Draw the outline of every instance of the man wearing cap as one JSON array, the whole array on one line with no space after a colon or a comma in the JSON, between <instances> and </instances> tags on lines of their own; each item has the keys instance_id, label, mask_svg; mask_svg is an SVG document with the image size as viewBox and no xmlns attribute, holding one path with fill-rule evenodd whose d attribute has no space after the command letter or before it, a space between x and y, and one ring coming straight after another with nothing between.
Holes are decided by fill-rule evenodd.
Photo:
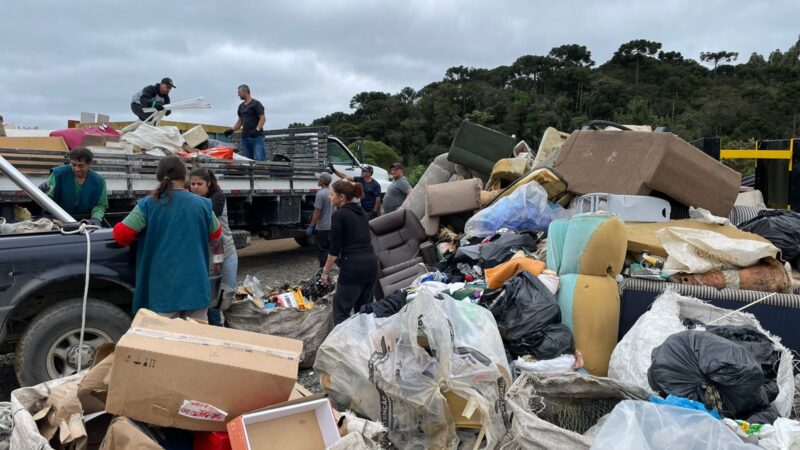
<instances>
[{"instance_id":1,"label":"man wearing cap","mask_svg":"<svg viewBox=\"0 0 800 450\"><path fill-rule=\"evenodd\" d=\"M320 189L315 195L314 210L310 224L306 232L307 236L315 235L316 246L320 267L324 267L327 258L330 245L331 219L333 210L329 197L330 192L329 188L332 178L329 173L324 172L319 175L318 182Z\"/></svg>"},{"instance_id":2,"label":"man wearing cap","mask_svg":"<svg viewBox=\"0 0 800 450\"><path fill-rule=\"evenodd\" d=\"M381 187L379 182L372 177L374 171L373 167L367 165L361 166L361 177L352 177L337 171L332 163L328 165L331 171L339 177L348 181L361 183L364 192L364 196L361 200L361 206L368 215L370 220L380 215L381 205L382 201L381 196Z\"/></svg>"},{"instance_id":3,"label":"man wearing cap","mask_svg":"<svg viewBox=\"0 0 800 450\"><path fill-rule=\"evenodd\" d=\"M165 77L160 82L153 85L149 85L143 88L132 97L131 110L139 119L144 121L152 114L142 111L146 108L154 108L158 111L163 110L165 105L170 103L169 93L175 86L171 78ZM167 110L166 115L170 115L171 111Z\"/></svg>"},{"instance_id":4,"label":"man wearing cap","mask_svg":"<svg viewBox=\"0 0 800 450\"><path fill-rule=\"evenodd\" d=\"M404 170L402 164L395 162L390 167L390 176L393 180L387 190L384 203L384 213L389 213L398 209L403 203L408 195L411 193L412 187L410 183L404 175Z\"/></svg>"},{"instance_id":5,"label":"man wearing cap","mask_svg":"<svg viewBox=\"0 0 800 450\"><path fill-rule=\"evenodd\" d=\"M241 146L240 151L243 156L258 161L263 161L266 159L265 154L265 147L263 130L266 120L264 106L257 100L252 98L249 86L243 84L238 87L238 95L242 102L239 106L237 111L238 119L233 128L227 130L223 133L229 137L237 130L242 129Z\"/></svg>"}]
</instances>

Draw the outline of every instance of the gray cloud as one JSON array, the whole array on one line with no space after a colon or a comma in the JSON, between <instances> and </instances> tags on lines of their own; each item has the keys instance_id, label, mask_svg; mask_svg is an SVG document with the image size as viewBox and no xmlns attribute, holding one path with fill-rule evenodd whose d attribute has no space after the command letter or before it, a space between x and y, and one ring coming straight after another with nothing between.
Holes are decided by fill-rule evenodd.
<instances>
[{"instance_id":1,"label":"gray cloud","mask_svg":"<svg viewBox=\"0 0 800 450\"><path fill-rule=\"evenodd\" d=\"M287 2L228 1L161 2L148 0L134 3L90 1L74 2L44 1L15 2L3 5L4 24L0 31L0 112L9 122L51 128L65 127L67 118L77 118L81 111L104 112L121 121L132 117L128 107L133 92L168 75L175 79L174 101L203 96L213 105L213 109L174 113L174 119L226 125L235 121L236 85L250 83L254 96L266 103L269 128L283 127L292 122L306 122L336 111L348 111L351 96L366 89L394 92L408 85L416 89L442 78L446 68L459 65L489 68L510 63L523 54L546 54L551 47L571 43L586 44L599 64L607 60L621 43L640 37L664 43L664 50L676 50L695 59L702 50L737 50L745 61L753 51L766 54L777 48L785 49L797 39L795 0L765 2L711 0L707 1L667 0L661 2L513 1L412 0L401 2L341 0L315 0Z\"/></svg>"}]
</instances>

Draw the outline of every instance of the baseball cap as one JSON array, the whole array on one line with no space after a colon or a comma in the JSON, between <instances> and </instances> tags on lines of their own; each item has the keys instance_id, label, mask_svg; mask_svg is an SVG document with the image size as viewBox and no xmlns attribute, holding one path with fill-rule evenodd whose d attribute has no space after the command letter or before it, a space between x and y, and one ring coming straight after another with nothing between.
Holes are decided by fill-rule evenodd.
<instances>
[{"instance_id":1,"label":"baseball cap","mask_svg":"<svg viewBox=\"0 0 800 450\"><path fill-rule=\"evenodd\" d=\"M322 183L328 185L332 182L332 178L331 174L324 172L319 175L318 180Z\"/></svg>"},{"instance_id":2,"label":"baseball cap","mask_svg":"<svg viewBox=\"0 0 800 450\"><path fill-rule=\"evenodd\" d=\"M374 170L372 166L368 165L363 165L361 168L362 171L366 171L373 175L374 171Z\"/></svg>"},{"instance_id":3,"label":"baseball cap","mask_svg":"<svg viewBox=\"0 0 800 450\"><path fill-rule=\"evenodd\" d=\"M161 83L165 84L173 88L177 88L176 87L174 84L172 79L168 77L166 77L161 80Z\"/></svg>"}]
</instances>

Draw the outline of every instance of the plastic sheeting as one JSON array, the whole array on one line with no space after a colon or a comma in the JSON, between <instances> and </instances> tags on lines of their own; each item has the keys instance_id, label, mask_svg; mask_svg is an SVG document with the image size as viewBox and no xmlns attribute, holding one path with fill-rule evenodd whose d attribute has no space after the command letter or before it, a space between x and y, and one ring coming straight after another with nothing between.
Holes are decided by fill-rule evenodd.
<instances>
[{"instance_id":1,"label":"plastic sheeting","mask_svg":"<svg viewBox=\"0 0 800 450\"><path fill-rule=\"evenodd\" d=\"M142 123L134 130L123 134L119 141L123 142L127 142L146 150L150 150L160 148L172 153L175 153L183 151L182 147L184 140L180 132L177 127L157 127Z\"/></svg>"},{"instance_id":2,"label":"plastic sheeting","mask_svg":"<svg viewBox=\"0 0 800 450\"><path fill-rule=\"evenodd\" d=\"M602 417L611 412L620 401L628 399L644 400L649 396L649 392L634 386L611 379L573 373L554 375L543 375L531 373L524 373L515 382L506 396L509 412L513 414L511 430L515 444L503 446L504 450L518 448L547 450L558 449L588 449L592 444L592 437L584 434L592 428Z\"/></svg>"},{"instance_id":3,"label":"plastic sheeting","mask_svg":"<svg viewBox=\"0 0 800 450\"><path fill-rule=\"evenodd\" d=\"M780 360L777 370L778 397L772 402L782 417L786 417L791 413L795 391L791 351L764 329L753 315L743 312L728 315L732 311L708 304L695 298L683 296L672 291L667 291L657 298L649 311L642 315L619 343L612 354L609 366L609 376L616 379L642 387L649 386L646 375L651 363L651 354L654 348L662 344L668 336L686 329L684 326L678 327L686 319L707 324L714 321L713 325L718 326L730 325L735 326L747 325L752 326L771 340L774 348L780 352Z\"/></svg>"},{"instance_id":4,"label":"plastic sheeting","mask_svg":"<svg viewBox=\"0 0 800 450\"><path fill-rule=\"evenodd\" d=\"M591 447L592 450L684 450L717 449L736 450L757 449L760 447L742 442L740 438L720 421L705 412L668 405L659 405L642 401L627 400L621 402L616 406L599 431Z\"/></svg>"},{"instance_id":5,"label":"plastic sheeting","mask_svg":"<svg viewBox=\"0 0 800 450\"><path fill-rule=\"evenodd\" d=\"M333 327L331 298L327 300L314 302L313 309L301 311L295 308L279 308L266 310L259 307L251 301L234 302L229 309L224 311L225 318L230 328L301 340L303 341L303 349L300 361L300 368L313 368L317 350Z\"/></svg>"},{"instance_id":6,"label":"plastic sheeting","mask_svg":"<svg viewBox=\"0 0 800 450\"><path fill-rule=\"evenodd\" d=\"M502 198L492 205L482 210L470 218L465 225L464 233L471 236L484 237L493 235L503 228L519 232L526 231L545 231L553 220L568 218L568 212L558 205L549 203L547 193L537 182L529 182L506 197Z\"/></svg>"},{"instance_id":7,"label":"plastic sheeting","mask_svg":"<svg viewBox=\"0 0 800 450\"><path fill-rule=\"evenodd\" d=\"M335 401L373 420L379 420L388 428L390 441L402 448L456 448L459 442L456 432L454 418L444 394L449 393L467 401L466 415L479 420L486 432L487 448L493 448L506 432L507 422L504 399L506 387L511 375L496 323L490 313L480 306L455 300L445 295L437 298L423 286L415 299L394 316L384 319L377 319L371 315L361 314L352 317L335 328L319 349L314 369L320 374L322 386Z\"/></svg>"}]
</instances>

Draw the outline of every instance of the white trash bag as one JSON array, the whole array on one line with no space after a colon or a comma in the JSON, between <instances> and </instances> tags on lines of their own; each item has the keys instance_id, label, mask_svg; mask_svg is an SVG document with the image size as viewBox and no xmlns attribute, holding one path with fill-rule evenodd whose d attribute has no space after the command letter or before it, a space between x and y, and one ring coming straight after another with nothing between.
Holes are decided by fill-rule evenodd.
<instances>
[{"instance_id":1,"label":"white trash bag","mask_svg":"<svg viewBox=\"0 0 800 450\"><path fill-rule=\"evenodd\" d=\"M591 446L591 450L694 450L715 449L736 450L757 449L760 447L742 442L740 438L722 422L706 412L668 405L658 405L646 401L626 400L619 403L605 421Z\"/></svg>"},{"instance_id":2,"label":"white trash bag","mask_svg":"<svg viewBox=\"0 0 800 450\"><path fill-rule=\"evenodd\" d=\"M379 319L370 314L358 314L337 326L319 348L314 368L320 374L322 387L329 393L334 401L372 420L380 421L388 428L390 441L401 448L423 448L456 449L459 443L453 415L444 395L448 393L467 401L462 413L473 419L479 419L486 433L486 448L494 448L505 434L508 421L503 398L511 376L497 324L489 311L480 306L458 301L446 295L436 296L423 285L415 298L392 317Z\"/></svg>"}]
</instances>

